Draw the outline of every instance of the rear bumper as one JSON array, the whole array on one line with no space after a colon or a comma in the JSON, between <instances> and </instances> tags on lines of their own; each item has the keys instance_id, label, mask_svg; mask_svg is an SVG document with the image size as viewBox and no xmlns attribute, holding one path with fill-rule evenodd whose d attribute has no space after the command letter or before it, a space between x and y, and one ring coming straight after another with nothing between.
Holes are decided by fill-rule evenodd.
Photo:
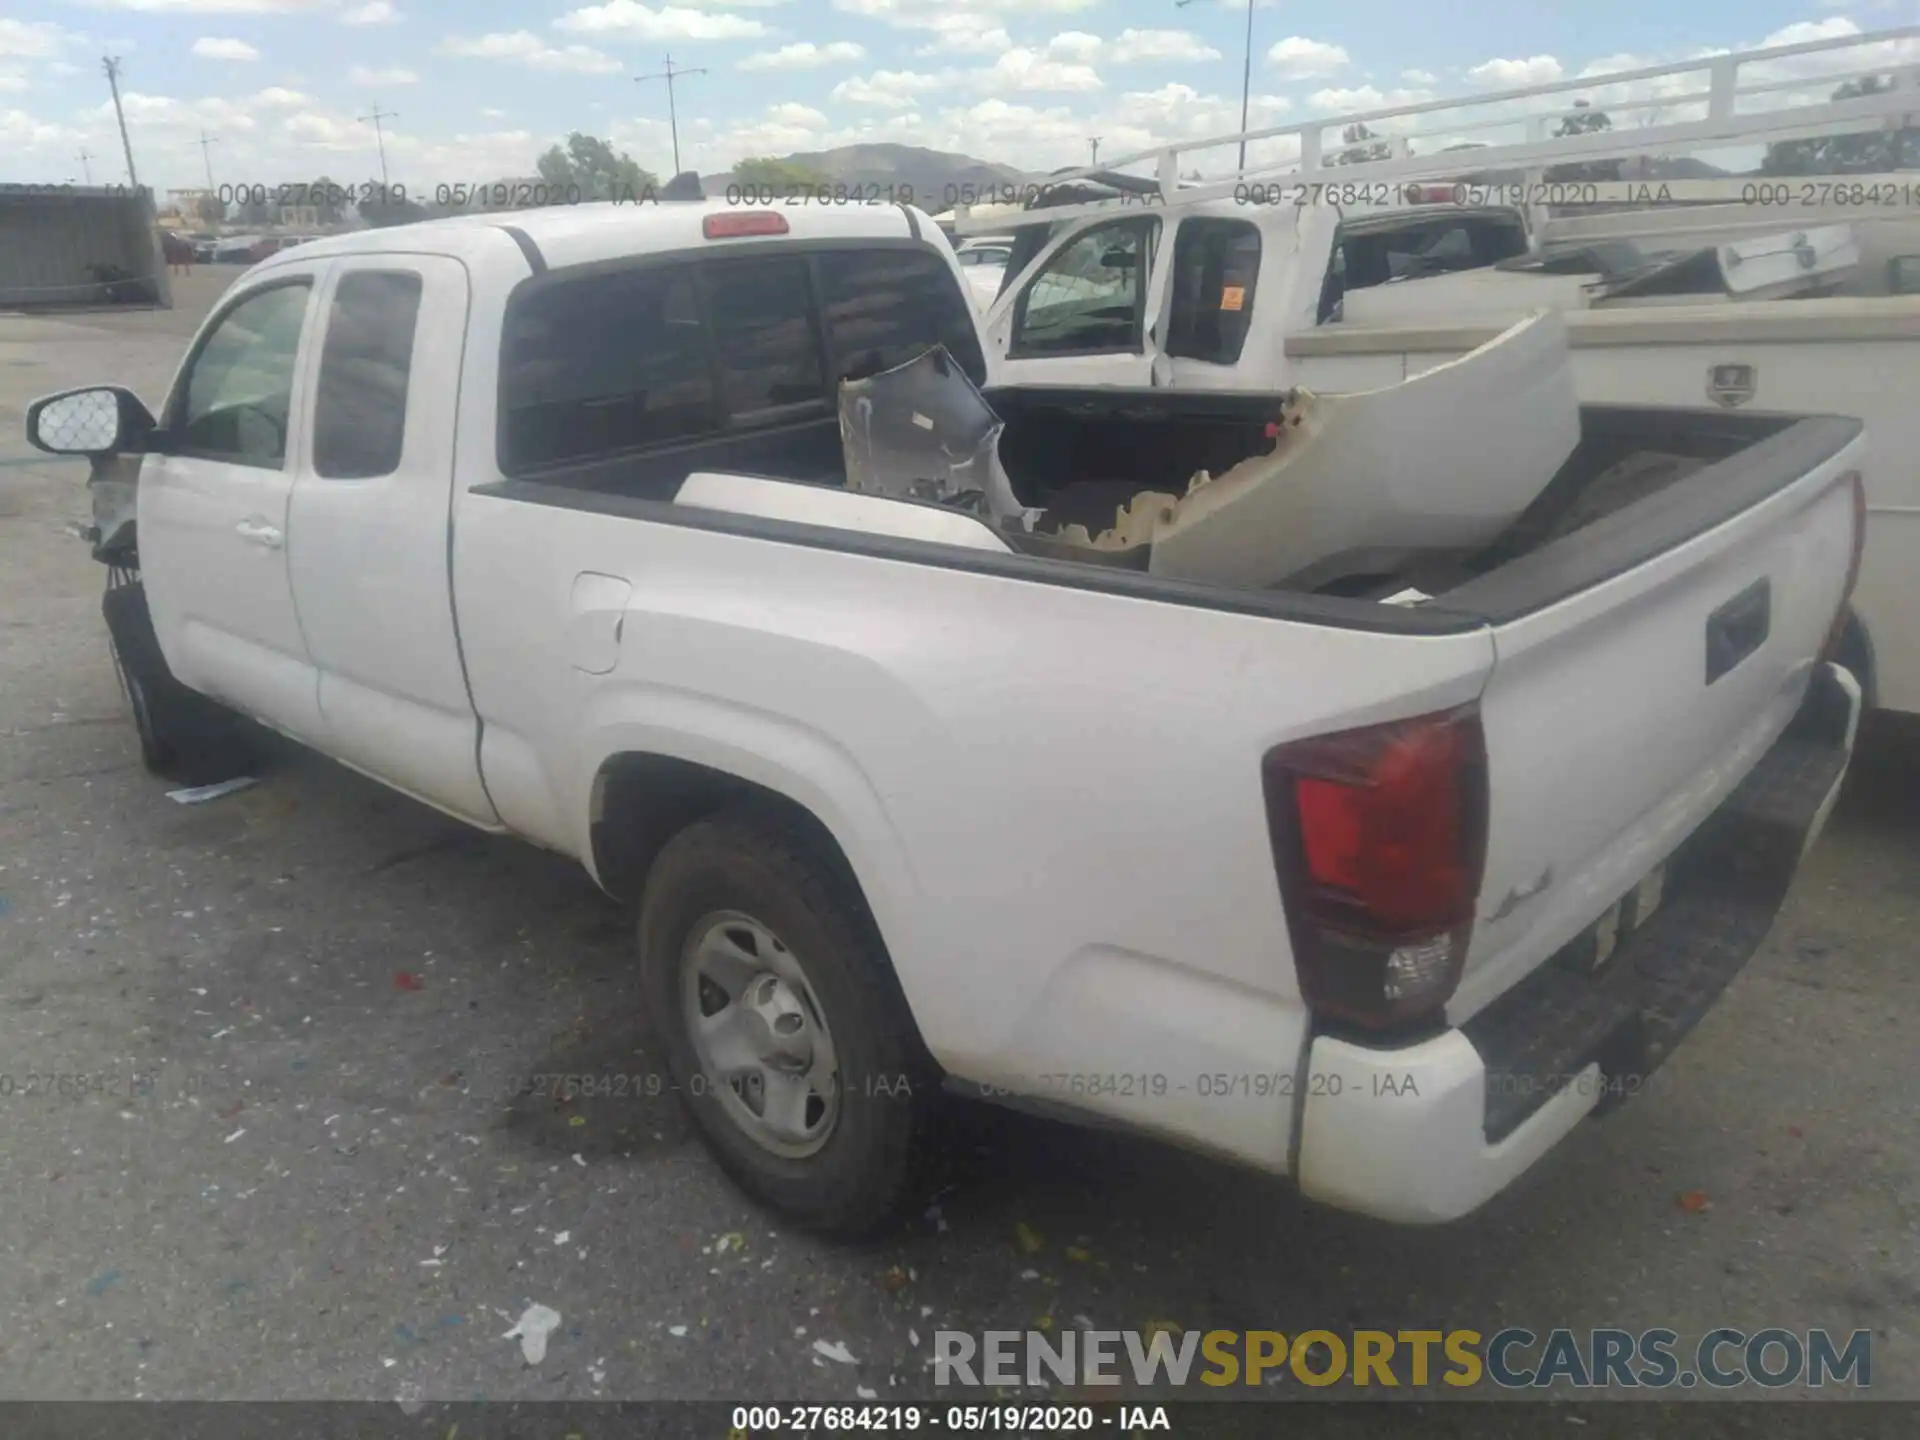
<instances>
[{"instance_id":1,"label":"rear bumper","mask_svg":"<svg viewBox=\"0 0 1920 1440\"><path fill-rule=\"evenodd\" d=\"M1400 1049L1375 1049L1329 1036L1316 1037L1310 1049L1296 1174L1303 1193L1335 1205L1403 1223L1440 1223L1469 1213L1509 1184L1590 1113L1632 1096L1706 1012L1766 937L1801 860L1825 825L1844 778L1861 712L1861 690L1849 672L1831 664L1816 672L1806 700L1787 731L1714 815L1670 859L1663 907L1623 943L1605 970L1595 975L1551 959L1467 1022L1432 1039Z\"/></svg>"}]
</instances>

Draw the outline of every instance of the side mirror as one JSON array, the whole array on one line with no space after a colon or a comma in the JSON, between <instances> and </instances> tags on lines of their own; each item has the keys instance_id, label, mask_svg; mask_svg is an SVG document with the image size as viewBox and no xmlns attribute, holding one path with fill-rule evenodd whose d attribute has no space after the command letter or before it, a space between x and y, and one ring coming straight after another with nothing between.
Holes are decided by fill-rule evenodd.
<instances>
[{"instance_id":1,"label":"side mirror","mask_svg":"<svg viewBox=\"0 0 1920 1440\"><path fill-rule=\"evenodd\" d=\"M37 448L50 454L101 456L141 450L158 424L134 392L119 386L97 386L57 393L31 403L26 414L27 440Z\"/></svg>"},{"instance_id":2,"label":"side mirror","mask_svg":"<svg viewBox=\"0 0 1920 1440\"><path fill-rule=\"evenodd\" d=\"M1895 295L1920 294L1920 255L1906 255L1893 258L1888 263L1888 291Z\"/></svg>"}]
</instances>

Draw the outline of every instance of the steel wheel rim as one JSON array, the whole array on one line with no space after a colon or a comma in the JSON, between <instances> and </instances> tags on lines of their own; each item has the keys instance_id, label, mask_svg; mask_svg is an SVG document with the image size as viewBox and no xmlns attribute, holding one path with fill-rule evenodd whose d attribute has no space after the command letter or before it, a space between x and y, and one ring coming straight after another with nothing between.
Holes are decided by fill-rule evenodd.
<instances>
[{"instance_id":1,"label":"steel wheel rim","mask_svg":"<svg viewBox=\"0 0 1920 1440\"><path fill-rule=\"evenodd\" d=\"M831 1137L839 1119L841 1092L836 1052L824 1012L800 959L766 925L741 912L727 911L703 915L691 928L680 959L682 1022L701 1068L700 1083L735 1127L766 1152L786 1159L802 1159L817 1153Z\"/></svg>"}]
</instances>

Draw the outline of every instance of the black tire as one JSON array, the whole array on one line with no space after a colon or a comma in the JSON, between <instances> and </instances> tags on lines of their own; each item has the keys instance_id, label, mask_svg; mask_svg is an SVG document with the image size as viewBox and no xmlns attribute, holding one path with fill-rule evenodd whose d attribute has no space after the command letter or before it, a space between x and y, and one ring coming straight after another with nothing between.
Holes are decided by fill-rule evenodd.
<instances>
[{"instance_id":1,"label":"black tire","mask_svg":"<svg viewBox=\"0 0 1920 1440\"><path fill-rule=\"evenodd\" d=\"M101 605L108 632L111 654L134 719L144 767L151 773L189 785L213 784L247 773L255 758L239 716L180 684L167 667L146 606L143 584L135 582L108 589Z\"/></svg>"},{"instance_id":2,"label":"black tire","mask_svg":"<svg viewBox=\"0 0 1920 1440\"><path fill-rule=\"evenodd\" d=\"M911 1194L935 1080L876 929L851 880L798 827L750 806L694 823L670 840L652 865L642 901L638 926L644 1000L678 1090L710 1149L726 1172L754 1198L808 1228L841 1238L860 1238L888 1225ZM766 927L798 958L830 1032L838 1067L839 1116L820 1150L799 1160L772 1153L732 1118L689 1040L681 989L686 947L697 921L720 911L740 912Z\"/></svg>"}]
</instances>

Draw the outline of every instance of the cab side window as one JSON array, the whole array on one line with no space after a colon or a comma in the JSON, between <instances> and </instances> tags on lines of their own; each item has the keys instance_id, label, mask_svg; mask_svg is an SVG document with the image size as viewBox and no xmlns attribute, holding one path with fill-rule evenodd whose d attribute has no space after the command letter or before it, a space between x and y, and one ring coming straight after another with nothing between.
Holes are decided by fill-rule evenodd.
<instances>
[{"instance_id":1,"label":"cab side window","mask_svg":"<svg viewBox=\"0 0 1920 1440\"><path fill-rule=\"evenodd\" d=\"M1082 232L1052 256L1019 297L1009 352L1010 357L1141 351L1143 344L1146 293L1159 226L1159 219L1136 217L1107 223Z\"/></svg>"},{"instance_id":2,"label":"cab side window","mask_svg":"<svg viewBox=\"0 0 1920 1440\"><path fill-rule=\"evenodd\" d=\"M196 353L178 391L169 425L172 453L260 468L278 469L284 465L294 376L311 281L300 279L259 290L239 302L220 319Z\"/></svg>"}]
</instances>

